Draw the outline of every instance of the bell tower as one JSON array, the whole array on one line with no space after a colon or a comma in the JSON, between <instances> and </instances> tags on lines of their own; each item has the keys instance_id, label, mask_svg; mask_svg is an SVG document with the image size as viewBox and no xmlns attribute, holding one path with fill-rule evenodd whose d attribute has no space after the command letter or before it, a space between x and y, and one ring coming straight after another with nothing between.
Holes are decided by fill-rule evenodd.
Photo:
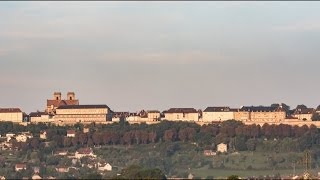
<instances>
[{"instance_id":1,"label":"bell tower","mask_svg":"<svg viewBox=\"0 0 320 180\"><path fill-rule=\"evenodd\" d=\"M54 100L61 100L61 92L54 92Z\"/></svg>"},{"instance_id":2,"label":"bell tower","mask_svg":"<svg viewBox=\"0 0 320 180\"><path fill-rule=\"evenodd\" d=\"M67 95L67 100L75 100L75 93L73 92L68 92Z\"/></svg>"}]
</instances>

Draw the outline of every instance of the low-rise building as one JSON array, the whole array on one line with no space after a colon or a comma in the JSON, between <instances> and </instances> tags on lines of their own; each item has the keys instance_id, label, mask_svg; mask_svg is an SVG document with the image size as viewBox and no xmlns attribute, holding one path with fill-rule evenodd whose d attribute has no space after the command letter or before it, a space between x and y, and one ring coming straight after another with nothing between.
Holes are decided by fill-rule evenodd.
<instances>
[{"instance_id":1,"label":"low-rise building","mask_svg":"<svg viewBox=\"0 0 320 180\"><path fill-rule=\"evenodd\" d=\"M17 142L26 142L28 138L27 136L23 134L20 134L15 137Z\"/></svg>"},{"instance_id":2,"label":"low-rise building","mask_svg":"<svg viewBox=\"0 0 320 180\"><path fill-rule=\"evenodd\" d=\"M76 133L75 130L67 130L67 137L75 137Z\"/></svg>"},{"instance_id":3,"label":"low-rise building","mask_svg":"<svg viewBox=\"0 0 320 180\"><path fill-rule=\"evenodd\" d=\"M15 171L17 171L26 170L27 168L27 164L23 163L19 163L15 165Z\"/></svg>"},{"instance_id":4,"label":"low-rise building","mask_svg":"<svg viewBox=\"0 0 320 180\"><path fill-rule=\"evenodd\" d=\"M54 122L54 119L52 114L48 114L47 112L42 112L36 111L38 112L31 112L29 115L31 124L32 123L45 123Z\"/></svg>"},{"instance_id":5,"label":"low-rise building","mask_svg":"<svg viewBox=\"0 0 320 180\"><path fill-rule=\"evenodd\" d=\"M64 166L59 166L55 168L57 172L61 173L65 173L69 172L69 169L71 168Z\"/></svg>"},{"instance_id":6,"label":"low-rise building","mask_svg":"<svg viewBox=\"0 0 320 180\"><path fill-rule=\"evenodd\" d=\"M112 171L112 166L108 163L106 163L102 164L98 163L98 170L101 171Z\"/></svg>"},{"instance_id":7,"label":"low-rise building","mask_svg":"<svg viewBox=\"0 0 320 180\"><path fill-rule=\"evenodd\" d=\"M47 139L47 131L40 131L40 139Z\"/></svg>"},{"instance_id":8,"label":"low-rise building","mask_svg":"<svg viewBox=\"0 0 320 180\"><path fill-rule=\"evenodd\" d=\"M168 110L163 112L165 116L165 119L171 121L199 121L199 114L197 110L193 108L172 108Z\"/></svg>"},{"instance_id":9,"label":"low-rise building","mask_svg":"<svg viewBox=\"0 0 320 180\"><path fill-rule=\"evenodd\" d=\"M106 105L68 105L64 106L61 106L56 109L56 114L54 118L56 123L71 124L81 123L83 124L100 123L104 123L107 121L111 121L112 119L112 111L110 111L110 108Z\"/></svg>"},{"instance_id":10,"label":"low-rise building","mask_svg":"<svg viewBox=\"0 0 320 180\"><path fill-rule=\"evenodd\" d=\"M275 122L279 122L283 121L286 117L286 111L281 106L277 107L267 106L242 106L241 108L234 112L235 114L235 120L237 120L247 122L265 122L270 123Z\"/></svg>"},{"instance_id":11,"label":"low-rise building","mask_svg":"<svg viewBox=\"0 0 320 180\"><path fill-rule=\"evenodd\" d=\"M204 155L207 156L212 156L216 155L216 152L214 152L211 150L204 150Z\"/></svg>"},{"instance_id":12,"label":"low-rise building","mask_svg":"<svg viewBox=\"0 0 320 180\"><path fill-rule=\"evenodd\" d=\"M223 121L235 119L234 115L234 111L228 107L208 107L203 111L202 116L202 118L204 122L221 121Z\"/></svg>"},{"instance_id":13,"label":"low-rise building","mask_svg":"<svg viewBox=\"0 0 320 180\"><path fill-rule=\"evenodd\" d=\"M8 121L16 123L20 123L24 121L23 120L24 116L22 111L18 108L0 108L0 121Z\"/></svg>"},{"instance_id":14,"label":"low-rise building","mask_svg":"<svg viewBox=\"0 0 320 180\"><path fill-rule=\"evenodd\" d=\"M293 114L293 117L295 117L299 119L299 120L312 121L312 117L316 112L317 111L313 108L298 108L297 110L296 108Z\"/></svg>"},{"instance_id":15,"label":"low-rise building","mask_svg":"<svg viewBox=\"0 0 320 180\"><path fill-rule=\"evenodd\" d=\"M227 144L221 143L217 145L217 152L222 152L220 153L227 152Z\"/></svg>"},{"instance_id":16,"label":"low-rise building","mask_svg":"<svg viewBox=\"0 0 320 180\"><path fill-rule=\"evenodd\" d=\"M80 149L76 151L75 156L75 158L80 159L83 157L91 157L95 158L96 156L95 154L94 156L93 150L90 148L80 148Z\"/></svg>"}]
</instances>

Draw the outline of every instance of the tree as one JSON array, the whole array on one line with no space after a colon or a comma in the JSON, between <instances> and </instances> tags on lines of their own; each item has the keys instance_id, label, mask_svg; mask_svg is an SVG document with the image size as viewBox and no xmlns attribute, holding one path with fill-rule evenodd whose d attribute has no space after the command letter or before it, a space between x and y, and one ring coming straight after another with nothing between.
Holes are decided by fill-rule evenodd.
<instances>
[{"instance_id":1,"label":"tree","mask_svg":"<svg viewBox=\"0 0 320 180\"><path fill-rule=\"evenodd\" d=\"M39 147L39 140L36 138L32 138L30 142L31 147L34 149L38 149Z\"/></svg>"},{"instance_id":2,"label":"tree","mask_svg":"<svg viewBox=\"0 0 320 180\"><path fill-rule=\"evenodd\" d=\"M96 132L94 132L92 136L93 143L96 145L100 145L102 142L102 137L100 133Z\"/></svg>"},{"instance_id":3,"label":"tree","mask_svg":"<svg viewBox=\"0 0 320 180\"><path fill-rule=\"evenodd\" d=\"M320 115L318 113L314 113L311 118L313 122L314 121L319 121L320 119Z\"/></svg>"},{"instance_id":4,"label":"tree","mask_svg":"<svg viewBox=\"0 0 320 180\"><path fill-rule=\"evenodd\" d=\"M248 141L247 139L246 145L248 150L250 151L254 151L256 147L256 145L257 143L255 139L249 139Z\"/></svg>"},{"instance_id":5,"label":"tree","mask_svg":"<svg viewBox=\"0 0 320 180\"><path fill-rule=\"evenodd\" d=\"M232 176L228 176L227 179L228 180L239 180L240 179L238 175L230 175Z\"/></svg>"},{"instance_id":6,"label":"tree","mask_svg":"<svg viewBox=\"0 0 320 180\"><path fill-rule=\"evenodd\" d=\"M64 137L64 142L63 140L64 147L70 147L72 143L72 142L71 138L67 137Z\"/></svg>"}]
</instances>

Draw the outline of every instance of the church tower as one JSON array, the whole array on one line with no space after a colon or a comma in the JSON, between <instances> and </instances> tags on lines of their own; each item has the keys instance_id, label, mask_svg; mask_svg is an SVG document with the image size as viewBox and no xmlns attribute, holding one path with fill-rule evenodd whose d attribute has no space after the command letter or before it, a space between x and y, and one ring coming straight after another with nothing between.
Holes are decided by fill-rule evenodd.
<instances>
[{"instance_id":1,"label":"church tower","mask_svg":"<svg viewBox=\"0 0 320 180\"><path fill-rule=\"evenodd\" d=\"M54 92L54 100L61 100L61 92Z\"/></svg>"},{"instance_id":2,"label":"church tower","mask_svg":"<svg viewBox=\"0 0 320 180\"><path fill-rule=\"evenodd\" d=\"M68 92L67 95L67 100L76 100L75 97L75 93L73 92Z\"/></svg>"}]
</instances>

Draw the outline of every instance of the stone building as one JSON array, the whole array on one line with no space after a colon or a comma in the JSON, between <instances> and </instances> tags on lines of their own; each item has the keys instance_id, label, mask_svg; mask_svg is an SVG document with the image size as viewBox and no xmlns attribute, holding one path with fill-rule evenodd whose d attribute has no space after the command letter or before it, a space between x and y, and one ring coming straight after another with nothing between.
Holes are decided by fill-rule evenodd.
<instances>
[{"instance_id":1,"label":"stone building","mask_svg":"<svg viewBox=\"0 0 320 180\"><path fill-rule=\"evenodd\" d=\"M46 112L50 114L55 114L57 108L61 106L70 105L79 105L79 100L76 99L75 94L74 92L68 92L67 95L67 99L62 99L61 96L61 92L54 92L53 97L53 99L49 100L48 98L47 103L47 105Z\"/></svg>"},{"instance_id":2,"label":"stone building","mask_svg":"<svg viewBox=\"0 0 320 180\"><path fill-rule=\"evenodd\" d=\"M36 111L38 112L31 112L29 115L31 124L32 123L44 123L53 122L54 120L53 115L51 114L46 113L48 112L42 112Z\"/></svg>"},{"instance_id":3,"label":"stone building","mask_svg":"<svg viewBox=\"0 0 320 180\"><path fill-rule=\"evenodd\" d=\"M286 117L286 111L281 106L277 107L265 106L243 106L236 112L235 113L235 120L238 120L248 122L279 122L283 121Z\"/></svg>"},{"instance_id":4,"label":"stone building","mask_svg":"<svg viewBox=\"0 0 320 180\"><path fill-rule=\"evenodd\" d=\"M316 112L317 111L313 108L296 108L293 114L293 117L300 119L298 120L312 121L312 117Z\"/></svg>"},{"instance_id":5,"label":"stone building","mask_svg":"<svg viewBox=\"0 0 320 180\"><path fill-rule=\"evenodd\" d=\"M227 152L227 144L221 143L217 145L217 152L222 152L220 153Z\"/></svg>"},{"instance_id":6,"label":"stone building","mask_svg":"<svg viewBox=\"0 0 320 180\"><path fill-rule=\"evenodd\" d=\"M172 108L168 110L163 112L165 116L165 119L171 121L199 121L199 113L196 109L192 108Z\"/></svg>"},{"instance_id":7,"label":"stone building","mask_svg":"<svg viewBox=\"0 0 320 180\"><path fill-rule=\"evenodd\" d=\"M78 123L89 124L94 122L95 123L103 123L107 121L111 121L112 119L112 112L108 106L106 105L63 105L65 106L60 106L56 109L55 122L61 124L59 123L66 124L74 124Z\"/></svg>"},{"instance_id":8,"label":"stone building","mask_svg":"<svg viewBox=\"0 0 320 180\"><path fill-rule=\"evenodd\" d=\"M21 123L22 122L24 117L24 113L18 108L0 108L0 121L9 121L17 123Z\"/></svg>"},{"instance_id":9,"label":"stone building","mask_svg":"<svg viewBox=\"0 0 320 180\"><path fill-rule=\"evenodd\" d=\"M202 118L204 122L221 121L231 120L235 118L233 110L228 107L208 107L203 111L202 116Z\"/></svg>"}]
</instances>

